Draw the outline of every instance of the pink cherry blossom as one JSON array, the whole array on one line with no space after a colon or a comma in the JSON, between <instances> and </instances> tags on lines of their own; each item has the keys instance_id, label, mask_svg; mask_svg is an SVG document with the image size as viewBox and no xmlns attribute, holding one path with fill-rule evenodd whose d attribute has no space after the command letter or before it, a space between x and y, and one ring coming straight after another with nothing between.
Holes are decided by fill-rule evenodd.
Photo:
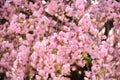
<instances>
[{"instance_id":1,"label":"pink cherry blossom","mask_svg":"<svg viewBox=\"0 0 120 80\"><path fill-rule=\"evenodd\" d=\"M119 80L120 78L120 0L0 0L0 80Z\"/></svg>"}]
</instances>

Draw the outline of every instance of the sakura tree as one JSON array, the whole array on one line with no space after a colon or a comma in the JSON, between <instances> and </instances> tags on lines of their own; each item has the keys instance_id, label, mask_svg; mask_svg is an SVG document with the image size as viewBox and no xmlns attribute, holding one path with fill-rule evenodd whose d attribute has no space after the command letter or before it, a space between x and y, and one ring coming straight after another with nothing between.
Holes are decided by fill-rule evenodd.
<instances>
[{"instance_id":1,"label":"sakura tree","mask_svg":"<svg viewBox=\"0 0 120 80\"><path fill-rule=\"evenodd\" d=\"M120 0L0 0L0 80L120 80Z\"/></svg>"}]
</instances>

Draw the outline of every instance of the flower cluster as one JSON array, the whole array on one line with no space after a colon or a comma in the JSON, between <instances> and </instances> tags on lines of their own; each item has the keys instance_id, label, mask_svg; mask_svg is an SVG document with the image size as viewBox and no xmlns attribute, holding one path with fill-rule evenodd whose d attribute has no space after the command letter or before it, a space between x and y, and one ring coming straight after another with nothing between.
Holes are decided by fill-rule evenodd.
<instances>
[{"instance_id":1,"label":"flower cluster","mask_svg":"<svg viewBox=\"0 0 120 80\"><path fill-rule=\"evenodd\" d=\"M0 80L119 80L120 78L120 5L119 0L0 0Z\"/></svg>"}]
</instances>

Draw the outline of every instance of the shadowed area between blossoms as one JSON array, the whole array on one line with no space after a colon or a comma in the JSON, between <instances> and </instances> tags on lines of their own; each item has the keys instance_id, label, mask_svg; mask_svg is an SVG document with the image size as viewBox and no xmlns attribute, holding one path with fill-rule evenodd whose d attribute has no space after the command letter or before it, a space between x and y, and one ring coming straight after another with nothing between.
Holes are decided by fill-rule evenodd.
<instances>
[{"instance_id":1,"label":"shadowed area between blossoms","mask_svg":"<svg viewBox=\"0 0 120 80\"><path fill-rule=\"evenodd\" d=\"M0 80L4 80L4 79L6 75L4 72L2 73L0 73Z\"/></svg>"},{"instance_id":2,"label":"shadowed area between blossoms","mask_svg":"<svg viewBox=\"0 0 120 80\"><path fill-rule=\"evenodd\" d=\"M4 18L0 19L0 25L5 24L8 20Z\"/></svg>"},{"instance_id":3,"label":"shadowed area between blossoms","mask_svg":"<svg viewBox=\"0 0 120 80\"><path fill-rule=\"evenodd\" d=\"M109 32L113 26L113 24L114 20L112 19L110 20L109 20L105 23L103 27L105 27L105 31L104 35L108 36Z\"/></svg>"},{"instance_id":4,"label":"shadowed area between blossoms","mask_svg":"<svg viewBox=\"0 0 120 80\"><path fill-rule=\"evenodd\" d=\"M28 19L30 16L31 15L33 14L31 10L28 10L24 11L22 10L19 12L26 15L26 19Z\"/></svg>"},{"instance_id":5,"label":"shadowed area between blossoms","mask_svg":"<svg viewBox=\"0 0 120 80\"><path fill-rule=\"evenodd\" d=\"M120 0L115 0L118 2L120 2Z\"/></svg>"},{"instance_id":6,"label":"shadowed area between blossoms","mask_svg":"<svg viewBox=\"0 0 120 80\"><path fill-rule=\"evenodd\" d=\"M87 63L86 63L84 67L82 67L78 65L75 63L71 65L70 72L71 70L70 75L62 75L65 77L70 78L70 80L84 80L85 75L85 71L91 71L92 64L92 60L90 55L89 55L83 59L86 60ZM74 70L71 68L73 67L77 68Z\"/></svg>"},{"instance_id":7,"label":"shadowed area between blossoms","mask_svg":"<svg viewBox=\"0 0 120 80\"><path fill-rule=\"evenodd\" d=\"M34 5L35 1L36 0L28 0L28 2L32 2Z\"/></svg>"}]
</instances>

